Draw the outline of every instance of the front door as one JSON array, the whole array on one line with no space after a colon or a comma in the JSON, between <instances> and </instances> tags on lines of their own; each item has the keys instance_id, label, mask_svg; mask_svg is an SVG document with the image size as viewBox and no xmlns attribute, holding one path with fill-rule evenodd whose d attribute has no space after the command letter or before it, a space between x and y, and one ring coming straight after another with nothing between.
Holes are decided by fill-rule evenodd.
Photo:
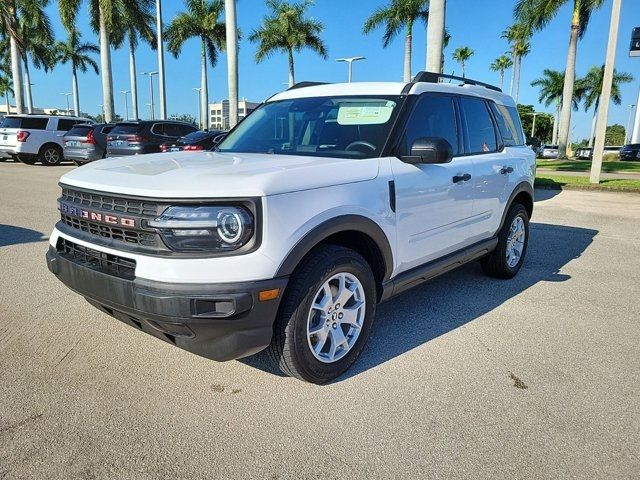
<instances>
[{"instance_id":1,"label":"front door","mask_svg":"<svg viewBox=\"0 0 640 480\"><path fill-rule=\"evenodd\" d=\"M468 223L473 213L473 186L474 167L472 159L458 156L461 149L460 125L453 96L444 94L426 93L419 97L401 136L398 155L409 155L414 140L421 137L442 137L451 144L454 157L449 164L408 164L395 157L390 160L395 183L398 257L395 274L405 271L468 245L469 231Z\"/></svg>"}]
</instances>

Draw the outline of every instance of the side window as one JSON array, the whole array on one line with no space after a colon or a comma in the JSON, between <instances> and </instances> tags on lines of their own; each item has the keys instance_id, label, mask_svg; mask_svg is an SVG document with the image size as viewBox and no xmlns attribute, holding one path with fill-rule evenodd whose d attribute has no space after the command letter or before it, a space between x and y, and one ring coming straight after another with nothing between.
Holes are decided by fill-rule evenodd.
<instances>
[{"instance_id":1,"label":"side window","mask_svg":"<svg viewBox=\"0 0 640 480\"><path fill-rule=\"evenodd\" d=\"M187 125L180 125L178 135L180 136L184 136L197 130L194 127Z\"/></svg>"},{"instance_id":2,"label":"side window","mask_svg":"<svg viewBox=\"0 0 640 480\"><path fill-rule=\"evenodd\" d=\"M490 104L506 146L513 146L524 145L525 141L520 120L516 107L507 107L503 105L498 105L492 102Z\"/></svg>"},{"instance_id":3,"label":"side window","mask_svg":"<svg viewBox=\"0 0 640 480\"><path fill-rule=\"evenodd\" d=\"M158 135L167 135L166 130L166 124L162 123L157 123L152 126L151 131L153 134Z\"/></svg>"},{"instance_id":4,"label":"side window","mask_svg":"<svg viewBox=\"0 0 640 480\"><path fill-rule=\"evenodd\" d=\"M77 120L63 119L58 119L58 123L57 128L58 131L65 131L65 132L71 129L78 122Z\"/></svg>"},{"instance_id":5,"label":"side window","mask_svg":"<svg viewBox=\"0 0 640 480\"><path fill-rule=\"evenodd\" d=\"M48 118L34 118L24 117L21 123L20 128L34 130L46 130L48 122Z\"/></svg>"},{"instance_id":6,"label":"side window","mask_svg":"<svg viewBox=\"0 0 640 480\"><path fill-rule=\"evenodd\" d=\"M466 134L466 153L470 154L485 153L497 151L496 131L485 101L481 99L466 97L459 97L462 114L465 120Z\"/></svg>"},{"instance_id":7,"label":"side window","mask_svg":"<svg viewBox=\"0 0 640 480\"><path fill-rule=\"evenodd\" d=\"M442 95L431 95L427 94L420 97L408 121L405 131L402 144L403 153L408 154L414 141L418 138L423 137L440 137L446 139L451 145L454 157L459 154L458 134L457 123L452 96Z\"/></svg>"}]
</instances>

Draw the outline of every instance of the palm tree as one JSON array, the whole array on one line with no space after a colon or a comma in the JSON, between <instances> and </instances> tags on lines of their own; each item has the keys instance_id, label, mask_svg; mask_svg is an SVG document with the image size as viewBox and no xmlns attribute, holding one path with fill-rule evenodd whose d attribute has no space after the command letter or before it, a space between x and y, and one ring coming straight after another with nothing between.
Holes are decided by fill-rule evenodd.
<instances>
[{"instance_id":1,"label":"palm tree","mask_svg":"<svg viewBox=\"0 0 640 480\"><path fill-rule=\"evenodd\" d=\"M558 123L563 94L564 78L564 72L548 69L544 69L542 77L538 78L531 82L531 85L540 89L538 101L547 107L554 103L555 111L553 126L552 144L557 144L558 140ZM571 103L574 110L578 110L579 104L584 92L582 88L575 88Z\"/></svg>"},{"instance_id":2,"label":"palm tree","mask_svg":"<svg viewBox=\"0 0 640 480\"><path fill-rule=\"evenodd\" d=\"M305 17L308 8L314 4L313 0L304 0L299 3L290 3L279 0L267 0L267 5L271 11L269 15L264 18L261 25L257 30L253 30L249 38L253 42L259 43L255 56L256 61L260 62L269 57L275 52L281 51L287 54L289 69L289 85L291 86L295 83L294 52L299 52L304 48L310 48L323 58L327 58L327 49L320 36L324 29L324 25L319 21Z\"/></svg>"},{"instance_id":3,"label":"palm tree","mask_svg":"<svg viewBox=\"0 0 640 480\"><path fill-rule=\"evenodd\" d=\"M558 158L563 159L567 157L567 147L569 140L571 113L571 104L570 97L573 91L576 78L575 70L578 39L584 36L591 14L603 4L604 0L571 0L572 12L572 18L570 30L570 39L567 58L563 91L563 98L559 125ZM567 4L570 0L518 0L514 10L514 15L520 23L530 25L532 29L539 30L543 28L553 19L563 6Z\"/></svg>"},{"instance_id":4,"label":"palm tree","mask_svg":"<svg viewBox=\"0 0 640 480\"><path fill-rule=\"evenodd\" d=\"M100 53L98 46L91 43L80 43L81 34L75 29L68 33L67 42L58 42L55 48L57 55L57 60L63 64L70 63L72 70L72 87L74 110L76 116L80 116L80 106L77 76L77 71L79 70L84 73L91 67L99 75L98 65L90 54Z\"/></svg>"},{"instance_id":5,"label":"palm tree","mask_svg":"<svg viewBox=\"0 0 640 480\"><path fill-rule=\"evenodd\" d=\"M135 52L141 39L146 43L154 50L156 49L156 36L154 27L155 21L155 17L151 11L153 4L153 0L138 0L137 5L137 9L128 8L122 12L122 23L123 29L116 32L112 35L112 42L115 48L120 48L126 39L129 50L129 61L132 117L138 119L138 106L137 77Z\"/></svg>"},{"instance_id":6,"label":"palm tree","mask_svg":"<svg viewBox=\"0 0 640 480\"><path fill-rule=\"evenodd\" d=\"M445 47L444 42L446 33L445 24L445 15L446 9L445 0L430 0L429 5L427 30L426 61L425 70L433 72L441 72L444 58L443 51Z\"/></svg>"},{"instance_id":7,"label":"palm tree","mask_svg":"<svg viewBox=\"0 0 640 480\"><path fill-rule=\"evenodd\" d=\"M111 48L117 39L126 33L127 19L134 19L143 18L151 0L89 0L89 6L90 24L95 32L99 34L100 66L103 94L103 107L105 121L110 122L115 118L113 92L111 57ZM62 23L69 33L75 28L75 20L81 0L57 0ZM27 0L45 2L46 0Z\"/></svg>"},{"instance_id":8,"label":"palm tree","mask_svg":"<svg viewBox=\"0 0 640 480\"><path fill-rule=\"evenodd\" d=\"M236 0L225 0L225 13L228 73L229 107L229 118L230 128L232 128L238 123L238 47L237 43L238 37L238 32L236 18Z\"/></svg>"},{"instance_id":9,"label":"palm tree","mask_svg":"<svg viewBox=\"0 0 640 480\"><path fill-rule=\"evenodd\" d=\"M0 96L4 96L5 104L6 105L5 109L6 115L10 114L10 110L9 93L13 94L13 91L10 77L2 74L0 70Z\"/></svg>"},{"instance_id":10,"label":"palm tree","mask_svg":"<svg viewBox=\"0 0 640 480\"><path fill-rule=\"evenodd\" d=\"M600 66L593 66L584 77L577 82L584 91L584 107L585 111L589 110L593 105L594 110L591 130L589 140L589 147L592 147L595 134L596 121L600 100L604 76L604 65ZM613 102L617 105L621 105L621 98L620 85L624 83L631 83L635 78L630 74L623 72L619 73L614 70L610 95Z\"/></svg>"},{"instance_id":11,"label":"palm tree","mask_svg":"<svg viewBox=\"0 0 640 480\"><path fill-rule=\"evenodd\" d=\"M404 61L403 76L404 83L411 81L412 36L414 23L418 20L422 20L426 22L428 19L428 0L391 0L388 6L378 7L366 21L364 25L363 31L366 35L379 26L384 25L385 31L383 38L383 45L385 49L403 28L405 32Z\"/></svg>"},{"instance_id":12,"label":"palm tree","mask_svg":"<svg viewBox=\"0 0 640 480\"><path fill-rule=\"evenodd\" d=\"M505 55L500 55L490 66L490 70L499 72L500 77L500 81L499 85L501 90L503 88L504 74L505 70L512 67L513 63L512 59Z\"/></svg>"},{"instance_id":13,"label":"palm tree","mask_svg":"<svg viewBox=\"0 0 640 480\"><path fill-rule=\"evenodd\" d=\"M516 23L503 31L501 36L509 42L511 57L513 65L510 89L510 94L517 104L519 98L520 80L521 66L522 58L530 52L530 45L529 41L531 34L530 28L523 24Z\"/></svg>"},{"instance_id":14,"label":"palm tree","mask_svg":"<svg viewBox=\"0 0 640 480\"><path fill-rule=\"evenodd\" d=\"M22 61L24 57L25 40L21 34L20 21L26 20L29 24L42 29L50 31L49 21L44 9L49 0L2 0L0 3L0 35L9 38L10 45L11 69L17 113L23 113L24 105L23 94Z\"/></svg>"},{"instance_id":15,"label":"palm tree","mask_svg":"<svg viewBox=\"0 0 640 480\"><path fill-rule=\"evenodd\" d=\"M53 43L53 38L51 29L48 23L48 18L44 18L42 24L33 24L30 19L20 19L18 25L23 47L21 51L24 70L24 84L27 109L28 113L33 113L33 100L30 77L29 58L37 69L43 69L47 72L55 67L55 53L52 47Z\"/></svg>"},{"instance_id":16,"label":"palm tree","mask_svg":"<svg viewBox=\"0 0 640 480\"><path fill-rule=\"evenodd\" d=\"M452 56L454 60L461 64L463 78L465 77L466 73L465 69L466 65L466 61L473 56L474 52L471 48L467 46L463 46L458 48L454 51Z\"/></svg>"},{"instance_id":17,"label":"palm tree","mask_svg":"<svg viewBox=\"0 0 640 480\"><path fill-rule=\"evenodd\" d=\"M219 51L225 48L226 38L225 23L220 20L224 7L224 0L184 0L187 10L176 15L167 28L165 34L168 44L168 49L175 57L179 55L184 43L191 38L199 38L201 45L201 110L204 128L208 129L210 117L208 110L207 59L212 67L216 65Z\"/></svg>"}]
</instances>

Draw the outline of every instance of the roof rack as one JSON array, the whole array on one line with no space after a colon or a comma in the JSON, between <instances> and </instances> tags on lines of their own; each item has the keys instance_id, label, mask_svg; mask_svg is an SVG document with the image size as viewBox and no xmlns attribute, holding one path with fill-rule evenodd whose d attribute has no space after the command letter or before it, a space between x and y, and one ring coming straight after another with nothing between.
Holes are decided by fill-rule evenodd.
<instances>
[{"instance_id":1,"label":"roof rack","mask_svg":"<svg viewBox=\"0 0 640 480\"><path fill-rule=\"evenodd\" d=\"M448 79L461 81L464 84L480 86L493 90L500 92L503 92L499 87L482 82L467 78L433 72L421 71L414 77L413 82L438 83L440 79Z\"/></svg>"},{"instance_id":2,"label":"roof rack","mask_svg":"<svg viewBox=\"0 0 640 480\"><path fill-rule=\"evenodd\" d=\"M329 83L327 82L319 82L307 81L304 81L296 83L287 89L288 90L296 89L301 88L320 85L325 85Z\"/></svg>"}]
</instances>

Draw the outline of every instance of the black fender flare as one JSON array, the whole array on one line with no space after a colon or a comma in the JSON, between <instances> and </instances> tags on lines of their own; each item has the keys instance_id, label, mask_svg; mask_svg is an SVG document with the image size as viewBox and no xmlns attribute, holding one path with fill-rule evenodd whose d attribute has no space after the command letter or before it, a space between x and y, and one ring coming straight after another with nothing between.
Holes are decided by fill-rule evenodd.
<instances>
[{"instance_id":1,"label":"black fender flare","mask_svg":"<svg viewBox=\"0 0 640 480\"><path fill-rule=\"evenodd\" d=\"M530 183L526 181L523 181L516 185L516 186L512 192L506 204L506 206L503 212L500 224L496 232L496 236L503 226L508 212L516 196L523 192L527 193L531 198L532 205L534 204L535 198L534 194L534 190Z\"/></svg>"},{"instance_id":2,"label":"black fender flare","mask_svg":"<svg viewBox=\"0 0 640 480\"><path fill-rule=\"evenodd\" d=\"M355 231L367 235L375 244L381 252L384 263L384 282L390 278L393 268L393 255L387 236L379 225L369 218L359 215L342 215L328 220L319 224L303 236L298 242L287 254L277 270L275 277L291 275L302 259L317 245L327 238L337 233L348 231Z\"/></svg>"}]
</instances>

